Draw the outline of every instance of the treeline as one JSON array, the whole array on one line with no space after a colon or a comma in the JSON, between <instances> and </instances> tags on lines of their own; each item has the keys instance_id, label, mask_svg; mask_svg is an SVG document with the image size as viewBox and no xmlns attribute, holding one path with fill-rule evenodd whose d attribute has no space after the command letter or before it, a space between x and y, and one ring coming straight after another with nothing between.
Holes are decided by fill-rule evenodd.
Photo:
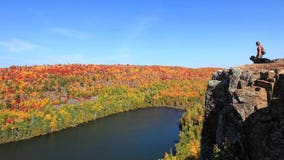
<instances>
[{"instance_id":1,"label":"treeline","mask_svg":"<svg viewBox=\"0 0 284 160\"><path fill-rule=\"evenodd\" d=\"M9 68L4 68L0 69L0 122L1 126L0 135L0 143L15 141L49 133L80 124L85 122L116 113L145 107L156 106L169 106L186 110L185 114L181 120L182 129L180 135L180 141L177 145L177 151L176 158L184 158L198 155L199 147L200 132L203 112L202 105L204 98L206 83L212 73L218 69L211 68L193 69L178 67L154 66L106 65L53 65L51 66L33 66L29 67L25 66L21 67L14 66ZM170 154L166 154L165 159L174 156Z\"/></svg>"}]
</instances>

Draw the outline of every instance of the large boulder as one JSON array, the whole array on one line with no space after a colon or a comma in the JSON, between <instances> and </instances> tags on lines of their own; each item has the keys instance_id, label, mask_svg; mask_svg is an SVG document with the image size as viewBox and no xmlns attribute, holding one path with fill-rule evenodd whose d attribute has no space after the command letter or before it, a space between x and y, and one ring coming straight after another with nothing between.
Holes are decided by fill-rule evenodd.
<instances>
[{"instance_id":1,"label":"large boulder","mask_svg":"<svg viewBox=\"0 0 284 160\"><path fill-rule=\"evenodd\" d=\"M282 109L284 106L283 100L284 92L284 78L280 71L274 70L266 70L262 69L258 70L247 70L243 68L231 68L226 70L216 72L208 83L206 95L206 99L204 120L201 143L201 152L200 159L205 160L209 160L213 159L213 149L216 144L221 150L226 147L234 159L251 159L255 160L266 159L284 159L284 115Z\"/></svg>"}]
</instances>

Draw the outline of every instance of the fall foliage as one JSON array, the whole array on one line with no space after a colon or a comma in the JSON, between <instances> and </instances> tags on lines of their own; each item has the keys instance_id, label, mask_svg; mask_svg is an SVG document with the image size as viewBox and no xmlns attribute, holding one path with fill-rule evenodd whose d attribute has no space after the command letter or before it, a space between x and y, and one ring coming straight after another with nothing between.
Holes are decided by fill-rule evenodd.
<instances>
[{"instance_id":1,"label":"fall foliage","mask_svg":"<svg viewBox=\"0 0 284 160\"><path fill-rule=\"evenodd\" d=\"M185 127L189 125L197 126L191 130L201 131L202 111L202 105L200 105L203 101L207 82L211 75L218 68L209 68L193 69L181 67L155 66L112 65L88 65L72 64L70 65L51 65L29 66L14 66L7 68L0 68L0 143L4 143L28 138L53 132L101 117L116 113L145 107L158 106L168 106L187 110L180 123ZM190 142L186 142L187 146L186 151L191 153L196 156L199 151L198 149L199 145L198 136L190 132L191 136ZM184 154L178 151L176 155ZM184 135L180 135L181 139Z\"/></svg>"}]
</instances>

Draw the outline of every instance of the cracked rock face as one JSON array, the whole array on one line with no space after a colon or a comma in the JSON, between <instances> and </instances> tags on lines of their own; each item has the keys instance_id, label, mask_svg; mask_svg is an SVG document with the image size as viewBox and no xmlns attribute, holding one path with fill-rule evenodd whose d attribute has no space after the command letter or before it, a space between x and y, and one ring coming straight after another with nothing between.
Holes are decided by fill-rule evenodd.
<instances>
[{"instance_id":1,"label":"cracked rock face","mask_svg":"<svg viewBox=\"0 0 284 160\"><path fill-rule=\"evenodd\" d=\"M250 159L254 160L269 159L284 159L284 116L283 111L284 105L283 101L284 91L284 74L277 70L255 70L248 70L237 68L230 68L230 69L216 72L208 83L206 95L206 99L204 121L202 134L200 159L205 160L213 159L213 148L215 144L222 148L225 146L229 147L230 154L233 155L234 159Z\"/></svg>"},{"instance_id":2,"label":"cracked rock face","mask_svg":"<svg viewBox=\"0 0 284 160\"><path fill-rule=\"evenodd\" d=\"M242 156L236 155L243 159L262 160L284 160L284 117L275 118L272 116L268 109L260 110L247 119L243 126L243 131L242 142L245 148L244 149L245 151Z\"/></svg>"}]
</instances>

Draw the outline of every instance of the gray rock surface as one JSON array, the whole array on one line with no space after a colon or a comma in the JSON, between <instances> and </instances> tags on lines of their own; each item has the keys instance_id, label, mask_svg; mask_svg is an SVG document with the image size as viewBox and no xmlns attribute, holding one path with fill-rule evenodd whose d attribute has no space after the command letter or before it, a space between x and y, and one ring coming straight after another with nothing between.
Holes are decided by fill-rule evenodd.
<instances>
[{"instance_id":1,"label":"gray rock surface","mask_svg":"<svg viewBox=\"0 0 284 160\"><path fill-rule=\"evenodd\" d=\"M201 151L200 160L209 160L213 159L213 150L215 144L222 150L225 146L234 158L235 159L267 160L266 159L284 160L284 116L283 112L284 104L284 75L281 71L273 70L248 70L237 68L229 68L231 69L216 72L208 83L206 95L204 122L203 126L201 144Z\"/></svg>"}]
</instances>

